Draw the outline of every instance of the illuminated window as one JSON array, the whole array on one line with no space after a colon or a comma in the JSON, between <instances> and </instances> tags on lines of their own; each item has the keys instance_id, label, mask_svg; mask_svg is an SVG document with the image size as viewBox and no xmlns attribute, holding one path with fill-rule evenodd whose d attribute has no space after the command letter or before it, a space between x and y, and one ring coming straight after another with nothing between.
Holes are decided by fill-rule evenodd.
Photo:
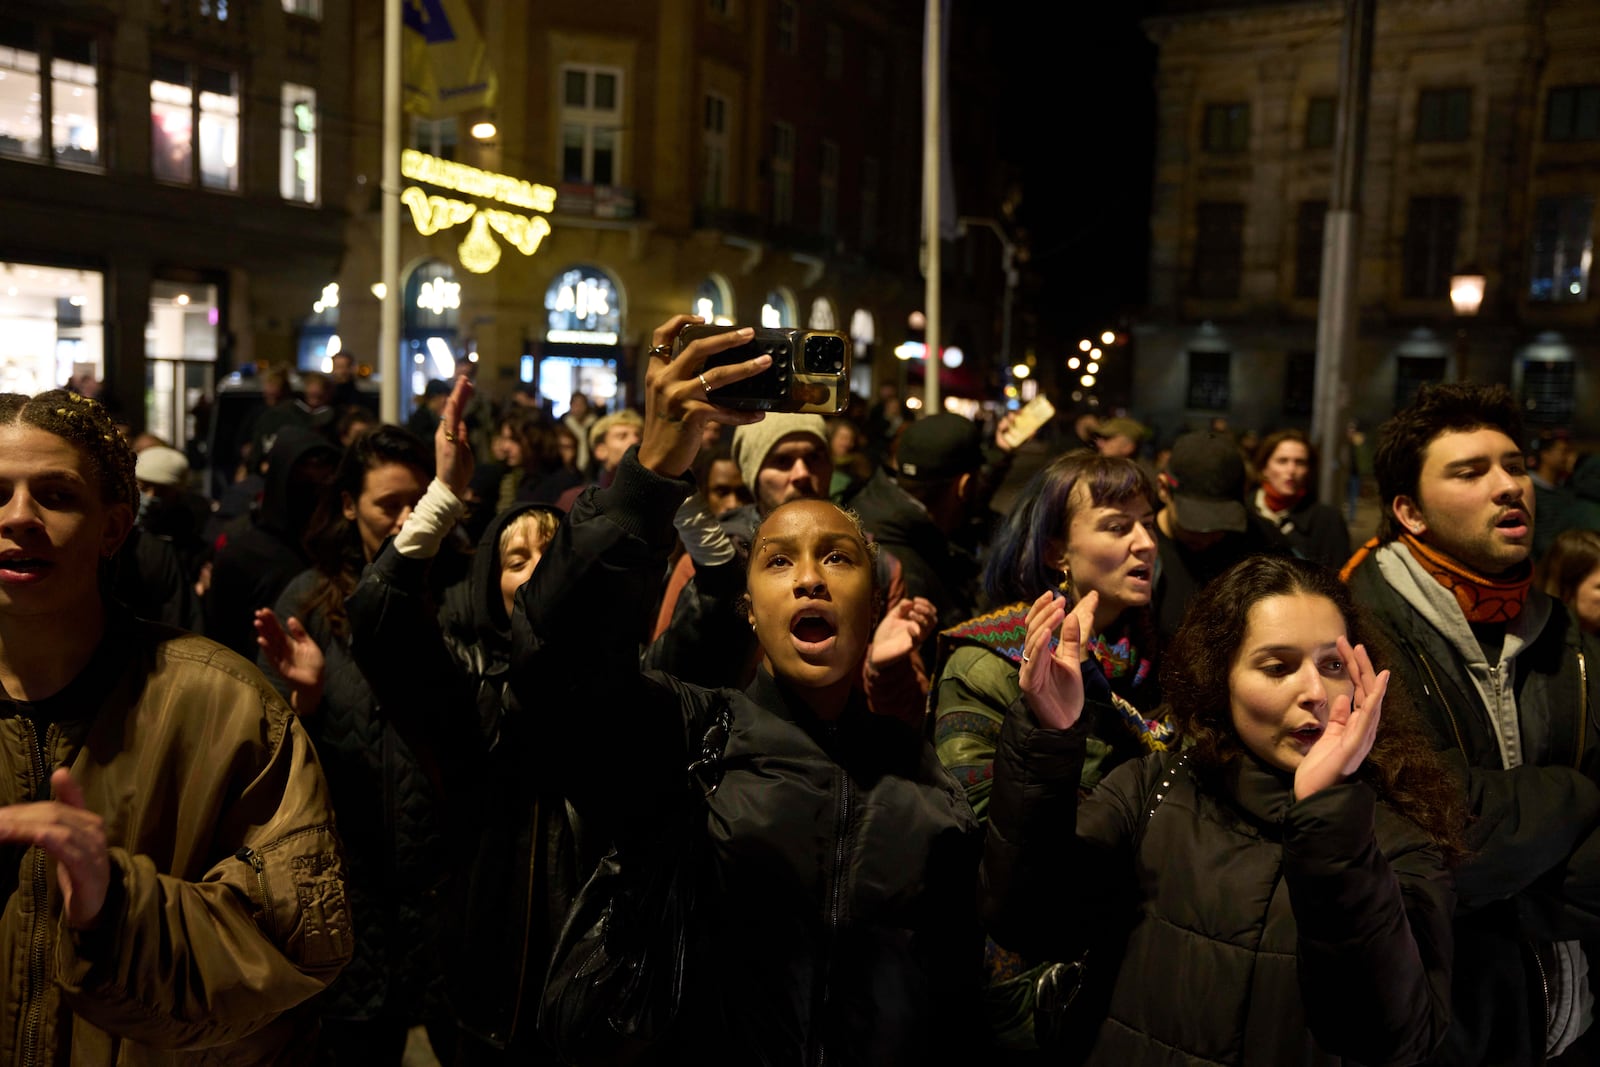
<instances>
[{"instance_id":1,"label":"illuminated window","mask_svg":"<svg viewBox=\"0 0 1600 1067\"><path fill-rule=\"evenodd\" d=\"M157 180L186 184L198 183L206 188L235 191L239 188L239 98L236 73L193 65L153 56L151 69L152 171Z\"/></svg>"},{"instance_id":2,"label":"illuminated window","mask_svg":"<svg viewBox=\"0 0 1600 1067\"><path fill-rule=\"evenodd\" d=\"M761 326L767 328L793 327L798 325L796 309L794 297L787 289L780 287L767 293L761 312Z\"/></svg>"},{"instance_id":3,"label":"illuminated window","mask_svg":"<svg viewBox=\"0 0 1600 1067\"><path fill-rule=\"evenodd\" d=\"M702 281L696 290L692 312L707 323L726 325L733 324L733 301L729 285L720 275L712 274Z\"/></svg>"},{"instance_id":4,"label":"illuminated window","mask_svg":"<svg viewBox=\"0 0 1600 1067\"><path fill-rule=\"evenodd\" d=\"M704 185L702 192L702 204L708 207L724 207L728 200L728 174L729 158L727 128L728 101L718 93L707 93L704 102L703 129L703 151Z\"/></svg>"},{"instance_id":5,"label":"illuminated window","mask_svg":"<svg viewBox=\"0 0 1600 1067\"><path fill-rule=\"evenodd\" d=\"M615 68L568 64L561 68L562 104L560 117L562 178L563 182L602 185L615 185L620 174L622 107L622 70Z\"/></svg>"},{"instance_id":6,"label":"illuminated window","mask_svg":"<svg viewBox=\"0 0 1600 1067\"><path fill-rule=\"evenodd\" d=\"M837 316L833 304L825 297L818 297L813 300L808 319L808 328L816 330L838 330Z\"/></svg>"},{"instance_id":7,"label":"illuminated window","mask_svg":"<svg viewBox=\"0 0 1600 1067\"><path fill-rule=\"evenodd\" d=\"M795 131L793 125L778 120L772 124L772 136L773 146L771 164L772 190L772 222L781 225L792 224L794 208L794 185Z\"/></svg>"},{"instance_id":8,"label":"illuminated window","mask_svg":"<svg viewBox=\"0 0 1600 1067\"><path fill-rule=\"evenodd\" d=\"M840 161L839 143L829 140L821 141L819 185L819 231L826 236L833 236L837 228L838 202L838 185Z\"/></svg>"},{"instance_id":9,"label":"illuminated window","mask_svg":"<svg viewBox=\"0 0 1600 1067\"><path fill-rule=\"evenodd\" d=\"M99 166L99 98L95 40L89 37L37 26L16 19L0 18L0 155L44 161L44 116L50 115L49 160L81 166Z\"/></svg>"},{"instance_id":10,"label":"illuminated window","mask_svg":"<svg viewBox=\"0 0 1600 1067\"><path fill-rule=\"evenodd\" d=\"M458 140L458 123L456 118L427 119L413 116L411 120L410 147L429 155L452 161L456 159Z\"/></svg>"},{"instance_id":11,"label":"illuminated window","mask_svg":"<svg viewBox=\"0 0 1600 1067\"><path fill-rule=\"evenodd\" d=\"M280 189L283 199L315 204L318 198L318 146L316 92L309 87L285 83L282 88L280 151Z\"/></svg>"},{"instance_id":12,"label":"illuminated window","mask_svg":"<svg viewBox=\"0 0 1600 1067\"><path fill-rule=\"evenodd\" d=\"M775 26L777 47L780 52L791 55L798 54L798 5L796 0L778 0Z\"/></svg>"},{"instance_id":13,"label":"illuminated window","mask_svg":"<svg viewBox=\"0 0 1600 1067\"><path fill-rule=\"evenodd\" d=\"M1595 201L1593 196L1539 198L1535 211L1530 266L1529 298L1536 301L1577 302L1587 299L1593 251L1592 225Z\"/></svg>"},{"instance_id":14,"label":"illuminated window","mask_svg":"<svg viewBox=\"0 0 1600 1067\"><path fill-rule=\"evenodd\" d=\"M283 8L286 13L294 14L313 19L321 19L321 0L283 0Z\"/></svg>"},{"instance_id":15,"label":"illuminated window","mask_svg":"<svg viewBox=\"0 0 1600 1067\"><path fill-rule=\"evenodd\" d=\"M844 66L844 35L841 27L835 23L828 23L825 29L824 76L830 80L838 80L843 76Z\"/></svg>"},{"instance_id":16,"label":"illuminated window","mask_svg":"<svg viewBox=\"0 0 1600 1067\"><path fill-rule=\"evenodd\" d=\"M547 290L545 298L548 328L546 340L550 342L617 345L622 325L619 290L615 282L606 272L592 266L577 265L558 273Z\"/></svg>"}]
</instances>

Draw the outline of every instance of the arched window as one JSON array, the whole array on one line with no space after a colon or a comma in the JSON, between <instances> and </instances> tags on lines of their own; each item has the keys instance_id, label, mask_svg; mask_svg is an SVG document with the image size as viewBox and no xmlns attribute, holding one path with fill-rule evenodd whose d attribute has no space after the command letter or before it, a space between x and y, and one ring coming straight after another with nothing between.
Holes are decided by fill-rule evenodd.
<instances>
[{"instance_id":1,"label":"arched window","mask_svg":"<svg viewBox=\"0 0 1600 1067\"><path fill-rule=\"evenodd\" d=\"M872 346L876 343L875 322L871 313L863 308L857 308L852 315L849 332L854 345L855 358L859 361L864 361L869 358Z\"/></svg>"},{"instance_id":2,"label":"arched window","mask_svg":"<svg viewBox=\"0 0 1600 1067\"><path fill-rule=\"evenodd\" d=\"M430 259L418 264L408 277L404 289L402 350L411 363L413 395L421 395L428 380L435 378L449 380L454 376L461 287L451 266L443 261Z\"/></svg>"},{"instance_id":3,"label":"arched window","mask_svg":"<svg viewBox=\"0 0 1600 1067\"><path fill-rule=\"evenodd\" d=\"M730 286L721 275L713 273L705 278L696 289L692 313L700 317L707 323L722 325L733 325L734 307Z\"/></svg>"},{"instance_id":4,"label":"arched window","mask_svg":"<svg viewBox=\"0 0 1600 1067\"><path fill-rule=\"evenodd\" d=\"M816 330L838 330L838 319L833 304L825 297L819 296L813 300L808 318L808 328Z\"/></svg>"},{"instance_id":5,"label":"arched window","mask_svg":"<svg viewBox=\"0 0 1600 1067\"><path fill-rule=\"evenodd\" d=\"M546 291L545 301L548 317L547 342L611 345L617 344L622 327L620 290L613 278L605 272L593 266L575 265L558 273Z\"/></svg>"},{"instance_id":6,"label":"arched window","mask_svg":"<svg viewBox=\"0 0 1600 1067\"><path fill-rule=\"evenodd\" d=\"M767 293L761 312L761 326L767 328L790 327L797 326L798 322L795 300L790 290L780 286Z\"/></svg>"}]
</instances>

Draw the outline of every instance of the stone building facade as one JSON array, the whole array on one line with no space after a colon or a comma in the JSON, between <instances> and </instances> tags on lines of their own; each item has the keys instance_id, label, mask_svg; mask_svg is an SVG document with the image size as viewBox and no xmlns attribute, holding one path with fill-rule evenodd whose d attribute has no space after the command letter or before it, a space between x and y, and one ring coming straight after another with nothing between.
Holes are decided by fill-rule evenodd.
<instances>
[{"instance_id":1,"label":"stone building facade","mask_svg":"<svg viewBox=\"0 0 1600 1067\"><path fill-rule=\"evenodd\" d=\"M1399 0L1378 4L1360 224L1359 341L1343 387L1349 416L1369 426L1385 418L1426 380L1505 381L1522 395L1531 427L1570 426L1585 437L1600 437L1600 306L1590 286L1600 184L1600 7L1583 0ZM1224 414L1235 429L1310 424L1323 215L1330 194L1342 3L1314 1L1249 4L1178 3L1145 25L1159 49L1157 147L1151 227L1150 308L1136 335L1135 399L1138 411L1168 435ZM1476 317L1456 319L1449 296L1451 275L1471 271L1486 276L1486 295Z\"/></svg>"}]
</instances>

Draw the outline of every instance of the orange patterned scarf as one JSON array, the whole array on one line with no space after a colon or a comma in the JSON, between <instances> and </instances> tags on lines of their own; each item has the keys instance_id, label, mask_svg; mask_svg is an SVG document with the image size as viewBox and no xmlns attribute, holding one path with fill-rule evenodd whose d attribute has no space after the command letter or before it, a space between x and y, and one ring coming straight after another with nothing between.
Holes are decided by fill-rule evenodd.
<instances>
[{"instance_id":1,"label":"orange patterned scarf","mask_svg":"<svg viewBox=\"0 0 1600 1067\"><path fill-rule=\"evenodd\" d=\"M1508 623L1520 615L1532 584L1532 569L1526 563L1510 572L1520 576L1504 580L1491 579L1474 573L1455 560L1420 542L1408 532L1400 538L1417 562L1455 597L1469 623Z\"/></svg>"}]
</instances>

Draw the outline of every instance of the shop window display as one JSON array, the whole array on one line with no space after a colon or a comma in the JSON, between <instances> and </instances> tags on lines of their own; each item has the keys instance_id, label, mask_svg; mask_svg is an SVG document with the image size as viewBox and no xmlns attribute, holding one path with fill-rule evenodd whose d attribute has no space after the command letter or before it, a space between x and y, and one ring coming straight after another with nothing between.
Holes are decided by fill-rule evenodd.
<instances>
[{"instance_id":1,"label":"shop window display","mask_svg":"<svg viewBox=\"0 0 1600 1067\"><path fill-rule=\"evenodd\" d=\"M104 377L103 275L97 272L20 263L0 263L0 391L32 394L67 384L77 378L88 392Z\"/></svg>"}]
</instances>

